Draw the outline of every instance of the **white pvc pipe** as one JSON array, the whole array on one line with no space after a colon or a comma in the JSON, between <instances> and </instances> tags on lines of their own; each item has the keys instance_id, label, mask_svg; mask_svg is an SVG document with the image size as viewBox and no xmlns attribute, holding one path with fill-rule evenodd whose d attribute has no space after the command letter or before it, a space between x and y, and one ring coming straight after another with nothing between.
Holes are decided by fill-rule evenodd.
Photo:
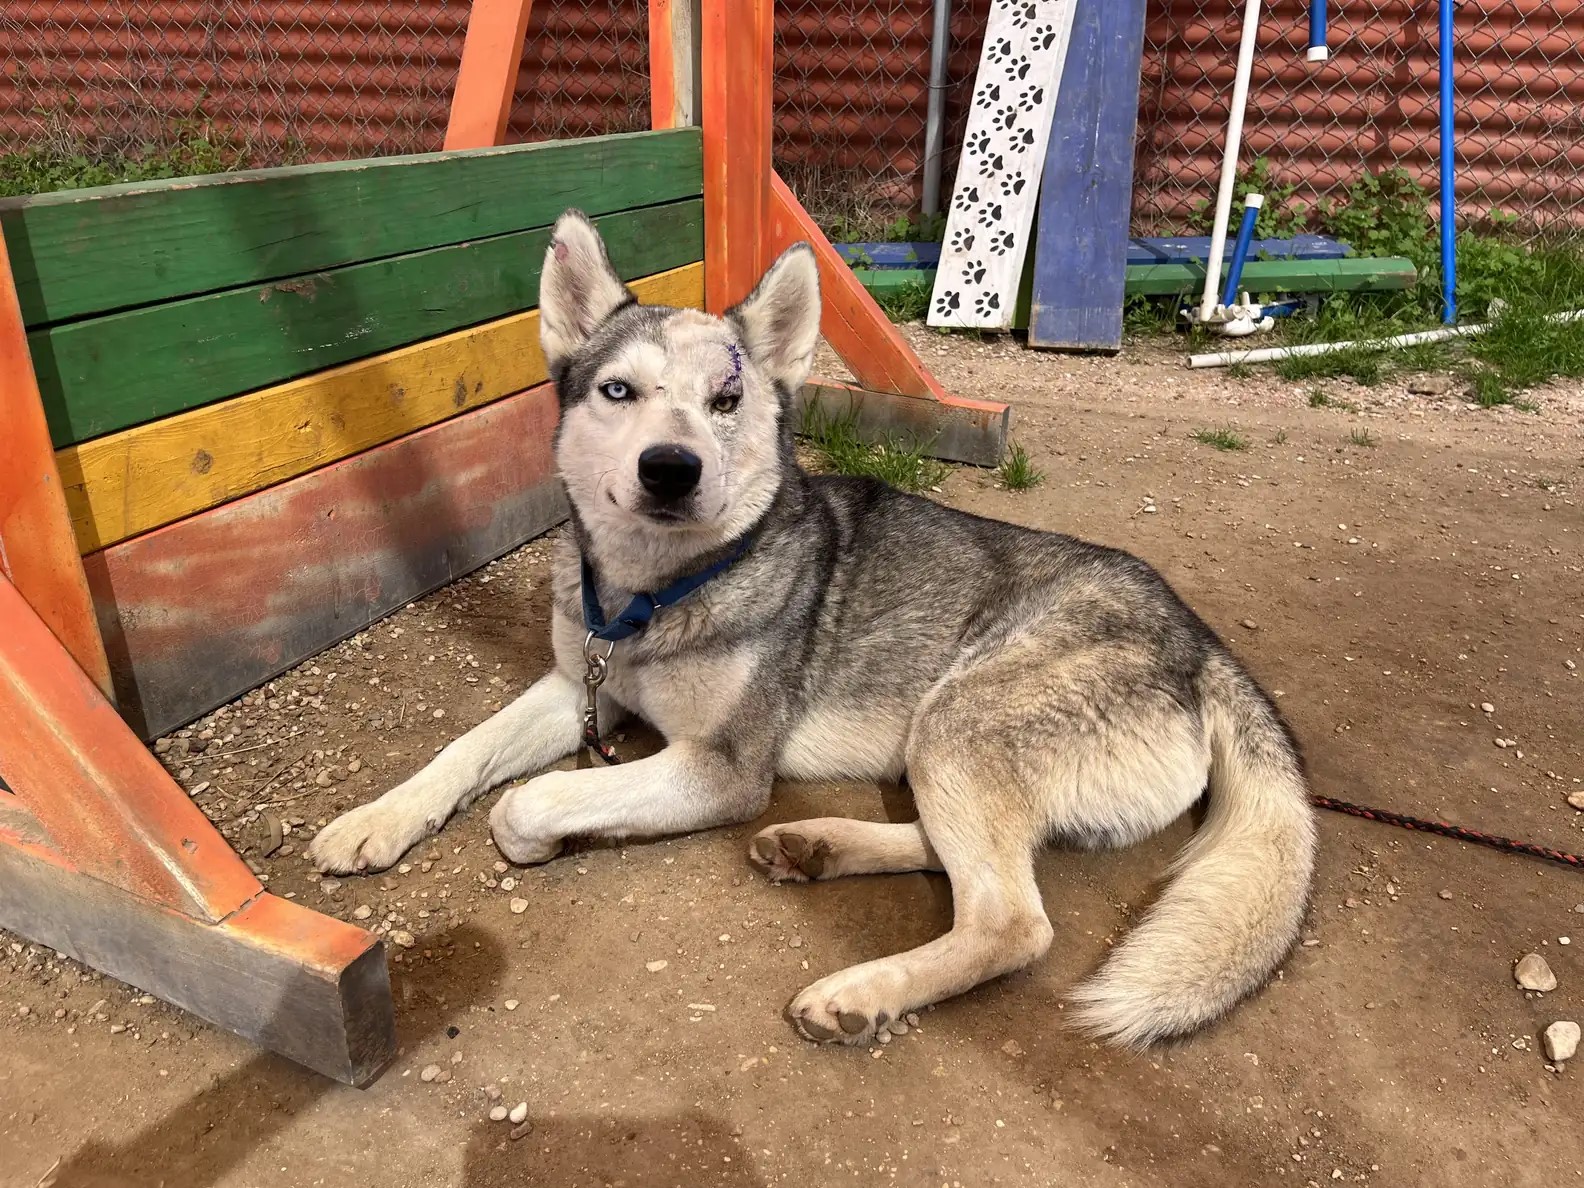
<instances>
[{"instance_id":1,"label":"white pvc pipe","mask_svg":"<svg viewBox=\"0 0 1584 1188\"><path fill-rule=\"evenodd\" d=\"M1215 310L1221 286L1221 273L1233 199L1244 119L1257 40L1261 0L1249 0L1245 9L1233 92L1229 113L1225 151L1220 178L1204 288L1199 313L1200 322L1208 322Z\"/></svg>"},{"instance_id":2,"label":"white pvc pipe","mask_svg":"<svg viewBox=\"0 0 1584 1188\"><path fill-rule=\"evenodd\" d=\"M1427 331L1404 334L1384 339L1309 344L1238 351L1189 355L1189 366L1193 369L1272 362L1291 357L1306 357L1327 354L1351 348L1392 349L1445 340L1456 337L1477 335L1488 329L1490 323L1448 327ZM1544 320L1554 322L1584 321L1584 310L1553 314Z\"/></svg>"}]
</instances>

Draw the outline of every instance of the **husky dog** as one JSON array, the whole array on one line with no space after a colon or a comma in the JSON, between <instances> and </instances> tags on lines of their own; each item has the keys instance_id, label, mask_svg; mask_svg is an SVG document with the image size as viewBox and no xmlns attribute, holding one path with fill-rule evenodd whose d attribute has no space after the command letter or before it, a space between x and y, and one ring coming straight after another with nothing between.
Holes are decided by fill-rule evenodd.
<instances>
[{"instance_id":1,"label":"husky dog","mask_svg":"<svg viewBox=\"0 0 1584 1188\"><path fill-rule=\"evenodd\" d=\"M1174 865L1175 878L1098 973L1073 991L1081 1026L1132 1047L1199 1029L1260 987L1291 948L1306 907L1317 839L1299 752L1272 703L1213 633L1147 564L1121 551L969 515L864 479L808 476L794 459L791 404L815 356L821 309L815 256L806 244L785 251L747 299L724 315L639 305L609 264L600 236L579 212L558 221L541 278L541 341L562 407L555 454L570 501L572 530L554 562L553 669L513 703L454 742L408 781L326 826L309 851L324 872L381 870L485 791L599 742L584 713L587 693L603 729L637 713L666 737L662 752L617 766L549 771L504 793L489 818L497 846L517 864L547 862L574 836L650 837L750 821L767 808L774 779L908 781L918 808L914 823L878 823L831 817L768 827L752 838L748 857L777 882L903 871L945 871L955 900L951 931L914 950L829 974L797 995L787 1013L806 1039L862 1044L892 1019L1034 962L1054 937L1035 879L1034 858L1048 841L1123 847L1166 827L1208 791L1206 819ZM589 634L622 606L628 637Z\"/></svg>"}]
</instances>

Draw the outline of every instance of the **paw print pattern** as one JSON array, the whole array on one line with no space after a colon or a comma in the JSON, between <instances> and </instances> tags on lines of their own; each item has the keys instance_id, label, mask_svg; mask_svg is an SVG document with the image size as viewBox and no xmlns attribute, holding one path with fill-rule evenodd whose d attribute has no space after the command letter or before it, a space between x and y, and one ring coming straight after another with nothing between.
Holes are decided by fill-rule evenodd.
<instances>
[{"instance_id":1,"label":"paw print pattern","mask_svg":"<svg viewBox=\"0 0 1584 1188\"><path fill-rule=\"evenodd\" d=\"M1026 236L1010 225L1032 199L1032 187L1023 173L1033 153L1043 147L1037 130L1051 101L1050 75L1051 53L1060 37L1055 0L991 0L991 23L982 57L984 69L972 100L959 175L961 182L952 197L950 221L941 264L943 288L932 296L931 313L937 324L995 325L1006 316L1012 297L1008 274Z\"/></svg>"}]
</instances>

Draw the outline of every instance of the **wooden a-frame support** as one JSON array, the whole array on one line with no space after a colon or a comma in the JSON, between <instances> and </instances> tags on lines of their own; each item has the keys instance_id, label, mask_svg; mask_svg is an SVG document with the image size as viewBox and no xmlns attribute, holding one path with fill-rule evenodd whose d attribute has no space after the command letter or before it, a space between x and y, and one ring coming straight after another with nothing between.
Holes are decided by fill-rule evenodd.
<instances>
[{"instance_id":1,"label":"wooden a-frame support","mask_svg":"<svg viewBox=\"0 0 1584 1188\"><path fill-rule=\"evenodd\" d=\"M366 1086L396 1053L393 1012L383 943L373 934L270 895L115 711L103 641L69 521L8 257L0 243L0 515L0 926L67 954L340 1081ZM747 294L776 253L802 239L816 250L824 295L822 331L864 387L814 383L804 397L827 406L845 401L869 430L899 426L952 445L940 452L967 461L994 463L1005 440L1007 406L953 398L930 375L771 167L773 0L651 0L652 120L657 129L703 123L706 218L706 305L717 313ZM520 68L532 0L474 0L445 145L450 150L503 142Z\"/></svg>"},{"instance_id":2,"label":"wooden a-frame support","mask_svg":"<svg viewBox=\"0 0 1584 1188\"><path fill-rule=\"evenodd\" d=\"M0 470L0 926L58 950L343 1082L370 1083L395 1055L393 1011L382 942L363 930L270 895L116 712L109 698L108 664L62 494L8 256L0 241Z\"/></svg>"}]
</instances>

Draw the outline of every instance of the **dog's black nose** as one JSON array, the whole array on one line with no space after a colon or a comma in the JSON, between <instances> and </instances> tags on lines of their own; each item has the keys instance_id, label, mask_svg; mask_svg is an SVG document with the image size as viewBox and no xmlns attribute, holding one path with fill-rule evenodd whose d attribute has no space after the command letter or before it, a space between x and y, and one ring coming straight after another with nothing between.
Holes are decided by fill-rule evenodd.
<instances>
[{"instance_id":1,"label":"dog's black nose","mask_svg":"<svg viewBox=\"0 0 1584 1188\"><path fill-rule=\"evenodd\" d=\"M674 502L690 494L698 485L702 470L700 457L680 445L666 444L648 447L639 455L638 466L639 478L646 491L661 502Z\"/></svg>"}]
</instances>

